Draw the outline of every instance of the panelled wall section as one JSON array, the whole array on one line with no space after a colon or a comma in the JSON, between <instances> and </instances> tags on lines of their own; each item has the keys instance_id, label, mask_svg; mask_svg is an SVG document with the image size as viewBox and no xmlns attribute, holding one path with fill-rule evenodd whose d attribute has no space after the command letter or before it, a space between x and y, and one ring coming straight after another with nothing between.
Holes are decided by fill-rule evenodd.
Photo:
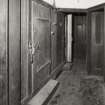
<instances>
[{"instance_id":1,"label":"panelled wall section","mask_svg":"<svg viewBox=\"0 0 105 105\"><path fill-rule=\"evenodd\" d=\"M57 10L45 3L38 0L22 0L21 3L21 103L23 104L40 90L41 87L51 78L52 78L56 77L57 73L61 71L61 69L60 69L64 64L64 27L65 17L63 13L58 13Z\"/></svg>"}]
</instances>

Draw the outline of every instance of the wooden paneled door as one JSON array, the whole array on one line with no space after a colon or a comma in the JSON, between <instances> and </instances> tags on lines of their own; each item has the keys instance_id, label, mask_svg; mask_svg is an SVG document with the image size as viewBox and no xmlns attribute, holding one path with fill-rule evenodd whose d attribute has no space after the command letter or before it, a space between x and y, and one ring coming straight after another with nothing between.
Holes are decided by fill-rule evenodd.
<instances>
[{"instance_id":1,"label":"wooden paneled door","mask_svg":"<svg viewBox=\"0 0 105 105\"><path fill-rule=\"evenodd\" d=\"M103 57L104 59L104 12L98 11L100 12L93 12L91 15L91 69L92 73L99 75L102 75L103 73L104 61Z\"/></svg>"},{"instance_id":2,"label":"wooden paneled door","mask_svg":"<svg viewBox=\"0 0 105 105\"><path fill-rule=\"evenodd\" d=\"M46 79L47 78L48 78L50 67L50 61L51 63L50 58L50 8L48 8L42 4L38 3L33 0L31 3L31 37L29 43L29 47L33 47L31 49L31 57L30 55L31 61L31 65L32 81L32 93L35 92Z\"/></svg>"}]
</instances>

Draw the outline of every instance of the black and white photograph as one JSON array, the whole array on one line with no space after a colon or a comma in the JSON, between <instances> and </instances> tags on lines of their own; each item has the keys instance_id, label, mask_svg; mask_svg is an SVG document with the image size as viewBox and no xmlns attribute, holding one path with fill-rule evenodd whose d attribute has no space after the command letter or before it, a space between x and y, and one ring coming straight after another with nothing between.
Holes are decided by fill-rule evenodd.
<instances>
[{"instance_id":1,"label":"black and white photograph","mask_svg":"<svg viewBox=\"0 0 105 105\"><path fill-rule=\"evenodd\" d=\"M0 105L105 105L105 0L0 0Z\"/></svg>"}]
</instances>

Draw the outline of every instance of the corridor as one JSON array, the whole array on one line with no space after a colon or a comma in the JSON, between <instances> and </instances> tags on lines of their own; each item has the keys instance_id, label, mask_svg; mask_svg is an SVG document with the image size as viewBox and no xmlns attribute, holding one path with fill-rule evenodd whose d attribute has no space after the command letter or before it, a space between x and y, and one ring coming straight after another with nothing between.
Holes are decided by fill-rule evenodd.
<instances>
[{"instance_id":1,"label":"corridor","mask_svg":"<svg viewBox=\"0 0 105 105\"><path fill-rule=\"evenodd\" d=\"M0 0L0 105L46 105L44 104L53 105L105 105L105 0L42 0Z\"/></svg>"}]
</instances>

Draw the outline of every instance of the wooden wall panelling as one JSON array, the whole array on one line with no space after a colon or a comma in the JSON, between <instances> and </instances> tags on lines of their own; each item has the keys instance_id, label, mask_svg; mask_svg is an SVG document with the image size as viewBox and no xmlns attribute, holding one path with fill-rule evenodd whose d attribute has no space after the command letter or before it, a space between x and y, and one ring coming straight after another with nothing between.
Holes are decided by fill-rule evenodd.
<instances>
[{"instance_id":1,"label":"wooden wall panelling","mask_svg":"<svg viewBox=\"0 0 105 105\"><path fill-rule=\"evenodd\" d=\"M50 54L50 33L50 9L53 8L48 5L42 3L44 2L40 2L36 0L26 0L28 1L23 0L22 2L21 0L21 80L22 78L21 87L21 100L22 104L23 104L35 94L39 91L39 90L47 81L49 77L50 67L51 67ZM28 80L28 84L27 82Z\"/></svg>"},{"instance_id":2,"label":"wooden wall panelling","mask_svg":"<svg viewBox=\"0 0 105 105\"><path fill-rule=\"evenodd\" d=\"M29 74L30 71L28 71L28 62L29 64L28 57L29 53L28 44L29 27L29 0L21 0L21 102L23 103L25 99L29 97L30 91L29 85L30 86L29 82L31 78L29 76L30 72Z\"/></svg>"},{"instance_id":3,"label":"wooden wall panelling","mask_svg":"<svg viewBox=\"0 0 105 105\"><path fill-rule=\"evenodd\" d=\"M20 26L21 28L20 23L20 0L9 0L9 105L20 105L21 103L20 104L21 100L21 93L20 80L21 76L20 78L21 61L20 52L21 54L21 45L20 45L21 43L20 38L21 40L20 35L21 35L20 30Z\"/></svg>"},{"instance_id":4,"label":"wooden wall panelling","mask_svg":"<svg viewBox=\"0 0 105 105\"><path fill-rule=\"evenodd\" d=\"M21 2L21 77L22 81L21 86L21 97L22 103L24 103L26 99L30 98L32 96L37 93L42 86L46 83L49 78L50 75L49 74L51 66L51 45L50 47L51 41L51 15L51 8L53 11L53 8L49 6L45 5L41 2L39 2L36 0L30 0L32 1L27 0L27 2L24 0L22 1ZM56 67L61 64L64 60L64 52L61 51L64 51L64 23L65 21L64 16L62 13L59 17L60 19L60 23L58 26L56 23L57 19L57 15L56 10L54 10L52 15L54 15L53 19L52 19L54 22L54 29L56 36L56 37L53 42L53 45L56 41L56 45L54 45L54 49L55 47L56 49L52 50L55 51L54 54L56 59L54 59L54 63L56 60ZM58 28L60 27L59 33L58 37L57 34L57 26ZM29 46L30 44L32 48L29 51ZM57 48L59 49L59 52L57 54ZM61 31L62 29L62 32L60 32ZM29 52L32 51L31 53ZM58 61L59 59L59 63ZM28 83L27 82L28 80ZM28 85L28 88L27 86Z\"/></svg>"},{"instance_id":5,"label":"wooden wall panelling","mask_svg":"<svg viewBox=\"0 0 105 105\"><path fill-rule=\"evenodd\" d=\"M56 9L52 9L51 12L51 57L52 63L51 68L52 72L57 66L57 14Z\"/></svg>"},{"instance_id":6,"label":"wooden wall panelling","mask_svg":"<svg viewBox=\"0 0 105 105\"><path fill-rule=\"evenodd\" d=\"M48 77L49 76L50 64L50 8L43 5L44 4L38 3L33 0L31 3L31 17L32 15L31 20L31 38L32 46L34 50L32 57L33 57L33 60L31 64L32 70L31 68L32 72L32 93L34 93L40 86Z\"/></svg>"},{"instance_id":7,"label":"wooden wall panelling","mask_svg":"<svg viewBox=\"0 0 105 105\"><path fill-rule=\"evenodd\" d=\"M9 48L7 48L8 42L8 0L0 0L0 105L8 105L8 56L7 52L8 53L7 49Z\"/></svg>"}]
</instances>

